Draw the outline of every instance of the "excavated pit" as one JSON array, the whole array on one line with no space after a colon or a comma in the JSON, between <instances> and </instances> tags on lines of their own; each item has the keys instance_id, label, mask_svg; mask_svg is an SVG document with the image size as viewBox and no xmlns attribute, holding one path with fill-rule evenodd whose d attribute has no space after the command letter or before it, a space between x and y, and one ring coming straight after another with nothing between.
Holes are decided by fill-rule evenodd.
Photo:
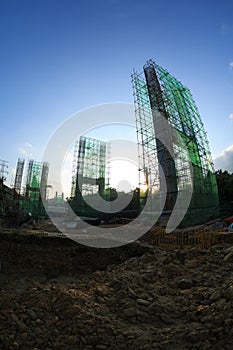
<instances>
[{"instance_id":1,"label":"excavated pit","mask_svg":"<svg viewBox=\"0 0 233 350\"><path fill-rule=\"evenodd\" d=\"M145 242L137 242L117 248L107 249L96 249L80 245L66 238L52 237L45 237L15 229L10 232L3 229L0 238L0 253L2 264L0 278L0 350L20 349L25 350L57 350L62 349L75 350L82 349L86 350L151 349L173 350L198 349L229 350L233 348L233 244L219 244L203 250L195 248L187 250L171 250L154 247Z\"/></svg>"}]
</instances>

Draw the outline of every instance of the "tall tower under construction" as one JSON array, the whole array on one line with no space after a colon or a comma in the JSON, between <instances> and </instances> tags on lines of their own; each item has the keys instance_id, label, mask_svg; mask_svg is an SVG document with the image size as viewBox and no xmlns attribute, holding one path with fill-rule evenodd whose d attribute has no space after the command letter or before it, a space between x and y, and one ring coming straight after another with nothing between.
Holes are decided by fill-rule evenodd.
<instances>
[{"instance_id":1,"label":"tall tower under construction","mask_svg":"<svg viewBox=\"0 0 233 350\"><path fill-rule=\"evenodd\" d=\"M24 159L18 159L16 171L14 187L15 193L21 209L25 209L31 213L33 217L45 216L45 212L42 200L46 199L47 191L47 185L49 168L49 164L46 162L41 163L31 159L28 161L27 166L25 177L25 183L23 188L22 183L25 161Z\"/></svg>"},{"instance_id":2,"label":"tall tower under construction","mask_svg":"<svg viewBox=\"0 0 233 350\"><path fill-rule=\"evenodd\" d=\"M192 188L192 198L187 212L182 222L183 226L198 224L218 215L219 209L219 205L217 185L212 160L206 135L202 121L197 108L190 92L186 87L166 70L150 60L143 66L143 72L139 74L135 71L132 75L136 118L137 136L139 146L140 182L146 181L146 185L150 188L152 195L161 191L161 168L165 177L167 190L164 211L171 213L177 198L178 193L182 193L188 187ZM156 136L156 116L158 113L174 128L178 137L172 141L172 145L173 157L166 147Z\"/></svg>"},{"instance_id":3,"label":"tall tower under construction","mask_svg":"<svg viewBox=\"0 0 233 350\"><path fill-rule=\"evenodd\" d=\"M84 196L92 196L98 194L103 197L105 188L108 184L107 163L107 143L103 141L88 137L81 136L79 140L75 144L74 150L73 169L71 191L71 198L73 201L73 209L83 215L88 216L92 214L92 211L89 206L85 204Z\"/></svg>"}]
</instances>

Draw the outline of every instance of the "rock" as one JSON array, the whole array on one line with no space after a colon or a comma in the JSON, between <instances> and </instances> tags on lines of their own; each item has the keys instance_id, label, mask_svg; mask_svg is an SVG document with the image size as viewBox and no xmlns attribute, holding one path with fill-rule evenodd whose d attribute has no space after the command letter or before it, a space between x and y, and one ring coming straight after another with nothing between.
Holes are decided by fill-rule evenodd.
<instances>
[{"instance_id":1,"label":"rock","mask_svg":"<svg viewBox=\"0 0 233 350\"><path fill-rule=\"evenodd\" d=\"M232 251L226 255L223 260L226 262L233 262L233 251Z\"/></svg>"},{"instance_id":2,"label":"rock","mask_svg":"<svg viewBox=\"0 0 233 350\"><path fill-rule=\"evenodd\" d=\"M210 315L207 315L203 316L200 320L202 323L209 322L212 320L212 316Z\"/></svg>"},{"instance_id":3,"label":"rock","mask_svg":"<svg viewBox=\"0 0 233 350\"><path fill-rule=\"evenodd\" d=\"M97 286L95 290L95 293L100 296L109 296L107 295L111 294L111 290L105 286Z\"/></svg>"},{"instance_id":4,"label":"rock","mask_svg":"<svg viewBox=\"0 0 233 350\"><path fill-rule=\"evenodd\" d=\"M175 323L175 320L168 315L166 314L161 314L160 317L163 322L167 324L171 324Z\"/></svg>"},{"instance_id":5,"label":"rock","mask_svg":"<svg viewBox=\"0 0 233 350\"><path fill-rule=\"evenodd\" d=\"M225 303L226 305L227 300L224 298L222 298L220 299L215 302L215 306L219 309L221 309L222 308Z\"/></svg>"},{"instance_id":6,"label":"rock","mask_svg":"<svg viewBox=\"0 0 233 350\"><path fill-rule=\"evenodd\" d=\"M28 309L27 311L29 315L32 320L36 320L37 319L37 315L35 311L31 309Z\"/></svg>"},{"instance_id":7,"label":"rock","mask_svg":"<svg viewBox=\"0 0 233 350\"><path fill-rule=\"evenodd\" d=\"M13 342L14 349L19 349L19 344L17 342Z\"/></svg>"},{"instance_id":8,"label":"rock","mask_svg":"<svg viewBox=\"0 0 233 350\"><path fill-rule=\"evenodd\" d=\"M69 345L73 345L76 344L77 340L77 337L73 335L69 335L71 336L68 336L67 341Z\"/></svg>"},{"instance_id":9,"label":"rock","mask_svg":"<svg viewBox=\"0 0 233 350\"><path fill-rule=\"evenodd\" d=\"M25 331L24 333L21 334L21 338L25 341L27 339L28 335Z\"/></svg>"},{"instance_id":10,"label":"rock","mask_svg":"<svg viewBox=\"0 0 233 350\"><path fill-rule=\"evenodd\" d=\"M220 293L222 292L218 290L214 292L210 295L209 300L214 302L215 301L216 301L221 298L222 293Z\"/></svg>"},{"instance_id":11,"label":"rock","mask_svg":"<svg viewBox=\"0 0 233 350\"><path fill-rule=\"evenodd\" d=\"M127 308L129 309L124 309L123 312L124 315L128 318L134 317L136 315L137 311L135 308Z\"/></svg>"},{"instance_id":12,"label":"rock","mask_svg":"<svg viewBox=\"0 0 233 350\"><path fill-rule=\"evenodd\" d=\"M137 299L137 303L141 305L147 306L150 305L150 302L146 300L142 299Z\"/></svg>"},{"instance_id":13,"label":"rock","mask_svg":"<svg viewBox=\"0 0 233 350\"><path fill-rule=\"evenodd\" d=\"M233 246L232 246L228 248L225 250L228 252L233 252Z\"/></svg>"},{"instance_id":14,"label":"rock","mask_svg":"<svg viewBox=\"0 0 233 350\"><path fill-rule=\"evenodd\" d=\"M39 325L43 323L41 319L37 318L39 319L36 319L35 323L38 325Z\"/></svg>"},{"instance_id":15,"label":"rock","mask_svg":"<svg viewBox=\"0 0 233 350\"><path fill-rule=\"evenodd\" d=\"M178 283L178 287L183 290L192 288L193 286L193 281L189 279L181 279Z\"/></svg>"},{"instance_id":16,"label":"rock","mask_svg":"<svg viewBox=\"0 0 233 350\"><path fill-rule=\"evenodd\" d=\"M20 320L18 318L15 314L11 314L11 316L12 320L16 323L19 329L24 332L25 330L26 332L27 326L24 324L25 323Z\"/></svg>"},{"instance_id":17,"label":"rock","mask_svg":"<svg viewBox=\"0 0 233 350\"><path fill-rule=\"evenodd\" d=\"M36 327L35 329L35 333L36 335L40 335L44 332L43 331L40 327Z\"/></svg>"},{"instance_id":18,"label":"rock","mask_svg":"<svg viewBox=\"0 0 233 350\"><path fill-rule=\"evenodd\" d=\"M233 285L229 287L229 289L228 287L224 293L224 298L226 298L226 300L231 301L233 300Z\"/></svg>"},{"instance_id":19,"label":"rock","mask_svg":"<svg viewBox=\"0 0 233 350\"><path fill-rule=\"evenodd\" d=\"M137 316L138 317L136 318L141 319L145 320L149 318L149 317L148 313L144 312L140 310L137 310L137 314L136 312Z\"/></svg>"},{"instance_id":20,"label":"rock","mask_svg":"<svg viewBox=\"0 0 233 350\"><path fill-rule=\"evenodd\" d=\"M27 327L24 322L23 322L19 320L17 321L16 322L18 327L20 331L26 332L25 331L27 330Z\"/></svg>"},{"instance_id":21,"label":"rock","mask_svg":"<svg viewBox=\"0 0 233 350\"><path fill-rule=\"evenodd\" d=\"M136 292L131 289L133 288L128 287L128 293L129 297L136 299L137 298L137 294L135 293Z\"/></svg>"}]
</instances>

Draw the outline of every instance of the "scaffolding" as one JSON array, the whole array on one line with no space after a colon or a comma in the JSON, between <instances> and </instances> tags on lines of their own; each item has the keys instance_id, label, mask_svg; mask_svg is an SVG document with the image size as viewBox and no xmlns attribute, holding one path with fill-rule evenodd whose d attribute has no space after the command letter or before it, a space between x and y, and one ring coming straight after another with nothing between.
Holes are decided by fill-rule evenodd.
<instances>
[{"instance_id":1,"label":"scaffolding","mask_svg":"<svg viewBox=\"0 0 233 350\"><path fill-rule=\"evenodd\" d=\"M49 166L48 162L43 162L42 167L41 177L40 186L40 192L42 200L46 200L48 196L48 180Z\"/></svg>"},{"instance_id":2,"label":"scaffolding","mask_svg":"<svg viewBox=\"0 0 233 350\"><path fill-rule=\"evenodd\" d=\"M38 218L46 215L42 200L47 198L47 185L49 166L47 162L43 162L43 163L30 159L27 164L27 171L25 181L25 186L23 192L21 197L20 195L20 201L19 205L21 209L24 209L30 212L34 218ZM24 164L24 160L18 161L19 169L23 172L23 168L22 164ZM19 177L16 172L15 184L19 182ZM22 174L19 172L21 175L21 182L22 180Z\"/></svg>"},{"instance_id":3,"label":"scaffolding","mask_svg":"<svg viewBox=\"0 0 233 350\"><path fill-rule=\"evenodd\" d=\"M84 196L93 196L97 194L103 197L105 189L109 186L109 164L108 159L109 147L107 142L102 141L89 137L81 136L79 140L77 140L74 147L74 151L72 171L71 196L75 209L80 213L87 216L91 215L92 211L89 206L85 204Z\"/></svg>"},{"instance_id":4,"label":"scaffolding","mask_svg":"<svg viewBox=\"0 0 233 350\"><path fill-rule=\"evenodd\" d=\"M206 134L197 108L189 90L166 70L149 60L143 68L143 73L133 72L132 77L134 95L137 135L139 151L139 175L140 186L147 185L151 190L152 195L158 194L161 189L161 177L159 163L165 175L167 188L167 196L164 210L171 212L178 194L188 188L192 188L193 194L189 209L182 223L183 226L201 223L210 218L218 215L219 211L219 206L217 185L212 161ZM172 145L173 157L164 146L156 137L156 112L161 114L177 132L177 136ZM190 169L190 161L192 165L192 169Z\"/></svg>"},{"instance_id":5,"label":"scaffolding","mask_svg":"<svg viewBox=\"0 0 233 350\"><path fill-rule=\"evenodd\" d=\"M8 170L7 169L9 166L9 162L5 160L0 159L0 180L1 178L3 182L4 181L6 180L6 175L8 174Z\"/></svg>"},{"instance_id":6,"label":"scaffolding","mask_svg":"<svg viewBox=\"0 0 233 350\"><path fill-rule=\"evenodd\" d=\"M70 197L73 198L75 197L76 189L77 170L78 159L78 155L79 141L76 141L74 145L73 159L72 168L72 174L71 189L71 193Z\"/></svg>"},{"instance_id":7,"label":"scaffolding","mask_svg":"<svg viewBox=\"0 0 233 350\"><path fill-rule=\"evenodd\" d=\"M22 182L24 166L26 160L18 158L16 170L15 177L14 186L15 194L20 195L21 191Z\"/></svg>"}]
</instances>

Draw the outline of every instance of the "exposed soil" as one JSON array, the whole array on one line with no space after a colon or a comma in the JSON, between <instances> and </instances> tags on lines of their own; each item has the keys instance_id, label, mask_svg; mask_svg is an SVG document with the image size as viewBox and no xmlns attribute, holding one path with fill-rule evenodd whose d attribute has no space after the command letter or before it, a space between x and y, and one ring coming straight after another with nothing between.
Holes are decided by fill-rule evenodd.
<instances>
[{"instance_id":1,"label":"exposed soil","mask_svg":"<svg viewBox=\"0 0 233 350\"><path fill-rule=\"evenodd\" d=\"M22 235L20 230L12 229L12 233L1 233L0 238L0 254L2 265L0 276L0 350L20 349L25 350L47 349L95 349L99 350L136 349L201 349L232 350L233 339L233 244L220 244L205 250L194 249L188 250L170 250L153 247L148 244L138 242L118 248L106 249L87 248L65 238L40 237L29 235Z\"/></svg>"}]
</instances>

